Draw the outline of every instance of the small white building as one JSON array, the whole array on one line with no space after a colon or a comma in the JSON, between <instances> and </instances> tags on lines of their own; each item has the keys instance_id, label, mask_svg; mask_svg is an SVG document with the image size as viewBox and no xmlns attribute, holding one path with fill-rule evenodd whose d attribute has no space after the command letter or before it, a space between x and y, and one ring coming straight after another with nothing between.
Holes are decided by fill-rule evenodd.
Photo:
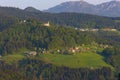
<instances>
[{"instance_id":1,"label":"small white building","mask_svg":"<svg viewBox=\"0 0 120 80\"><path fill-rule=\"evenodd\" d=\"M37 54L37 52L35 51L32 51L28 52L24 52L28 55L26 56L36 56Z\"/></svg>"},{"instance_id":2,"label":"small white building","mask_svg":"<svg viewBox=\"0 0 120 80\"><path fill-rule=\"evenodd\" d=\"M28 21L24 20L22 21L25 23Z\"/></svg>"},{"instance_id":3,"label":"small white building","mask_svg":"<svg viewBox=\"0 0 120 80\"><path fill-rule=\"evenodd\" d=\"M99 31L99 29L91 29L90 31L97 32L95 31Z\"/></svg>"},{"instance_id":4,"label":"small white building","mask_svg":"<svg viewBox=\"0 0 120 80\"><path fill-rule=\"evenodd\" d=\"M49 20L48 22L43 24L43 26L49 27L50 25Z\"/></svg>"}]
</instances>

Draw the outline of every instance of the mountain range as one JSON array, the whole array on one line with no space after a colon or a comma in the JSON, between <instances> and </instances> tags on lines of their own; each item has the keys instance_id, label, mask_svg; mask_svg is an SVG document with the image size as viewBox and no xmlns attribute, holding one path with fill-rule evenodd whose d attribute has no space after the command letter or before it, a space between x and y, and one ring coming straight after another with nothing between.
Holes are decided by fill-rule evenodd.
<instances>
[{"instance_id":1,"label":"mountain range","mask_svg":"<svg viewBox=\"0 0 120 80\"><path fill-rule=\"evenodd\" d=\"M72 1L61 3L61 4L54 7L50 8L46 10L43 11L47 12L54 13L69 12L82 13L84 13L96 15L102 16L115 17L120 17L120 13L119 15L120 11L120 1L118 1L114 0L114 1L107 2L96 5L94 5L84 1Z\"/></svg>"}]
</instances>

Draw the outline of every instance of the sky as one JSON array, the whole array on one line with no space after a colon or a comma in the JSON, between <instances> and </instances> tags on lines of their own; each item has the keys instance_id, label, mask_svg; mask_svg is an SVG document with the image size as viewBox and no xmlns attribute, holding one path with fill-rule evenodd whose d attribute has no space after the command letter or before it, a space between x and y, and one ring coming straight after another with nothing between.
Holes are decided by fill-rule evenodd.
<instances>
[{"instance_id":1,"label":"sky","mask_svg":"<svg viewBox=\"0 0 120 80\"><path fill-rule=\"evenodd\" d=\"M33 7L40 10L44 10L57 5L63 2L70 1L81 1L79 0L0 0L0 6L14 7L23 9L27 7ZM112 1L110 0L83 0L92 4L96 4L94 5L99 4L105 2Z\"/></svg>"}]
</instances>

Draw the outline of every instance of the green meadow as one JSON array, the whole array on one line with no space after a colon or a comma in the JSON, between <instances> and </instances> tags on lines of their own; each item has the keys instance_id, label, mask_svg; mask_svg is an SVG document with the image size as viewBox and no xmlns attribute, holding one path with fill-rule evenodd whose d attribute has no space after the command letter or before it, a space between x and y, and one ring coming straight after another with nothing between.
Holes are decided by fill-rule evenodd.
<instances>
[{"instance_id":1,"label":"green meadow","mask_svg":"<svg viewBox=\"0 0 120 80\"><path fill-rule=\"evenodd\" d=\"M95 53L79 53L75 55L70 55L56 54L41 54L39 55L40 59L48 63L55 64L53 65L60 66L64 66L72 68L86 68L84 67L91 68L97 68L105 66L113 68L111 67L113 66L111 66L105 62L103 61L103 57Z\"/></svg>"},{"instance_id":2,"label":"green meadow","mask_svg":"<svg viewBox=\"0 0 120 80\"><path fill-rule=\"evenodd\" d=\"M58 53L52 54L49 53L43 54L38 53L40 54L36 56L31 56L29 57L35 58L39 60L41 60L47 63L48 63L58 66L63 66L73 68L99 68L104 66L113 68L112 66L108 64L103 60L104 58L104 57L94 52L88 51L89 52L77 53L75 55L71 54L70 55L68 54L56 54ZM4 56L1 58L2 60L7 61L5 62L12 64L10 63L16 62L25 58L27 58L24 53L24 52L28 50L26 49L22 48L24 49L18 50L20 51L15 52L12 54Z\"/></svg>"}]
</instances>

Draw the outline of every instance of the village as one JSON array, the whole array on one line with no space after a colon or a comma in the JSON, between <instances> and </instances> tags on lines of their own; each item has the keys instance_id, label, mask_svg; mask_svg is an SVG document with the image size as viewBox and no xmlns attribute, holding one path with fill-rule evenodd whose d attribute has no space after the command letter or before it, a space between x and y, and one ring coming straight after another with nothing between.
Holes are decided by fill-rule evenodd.
<instances>
[{"instance_id":1,"label":"village","mask_svg":"<svg viewBox=\"0 0 120 80\"><path fill-rule=\"evenodd\" d=\"M25 54L27 57L34 56L36 56L40 54L59 54L72 55L80 54L92 52L92 53L96 53L106 48L112 48L112 46L100 44L99 46L97 43L93 43L92 45L85 45L83 44L79 46L65 48L63 49L49 50L48 50L44 48L40 48L36 50L36 47L34 51L26 51Z\"/></svg>"}]
</instances>

